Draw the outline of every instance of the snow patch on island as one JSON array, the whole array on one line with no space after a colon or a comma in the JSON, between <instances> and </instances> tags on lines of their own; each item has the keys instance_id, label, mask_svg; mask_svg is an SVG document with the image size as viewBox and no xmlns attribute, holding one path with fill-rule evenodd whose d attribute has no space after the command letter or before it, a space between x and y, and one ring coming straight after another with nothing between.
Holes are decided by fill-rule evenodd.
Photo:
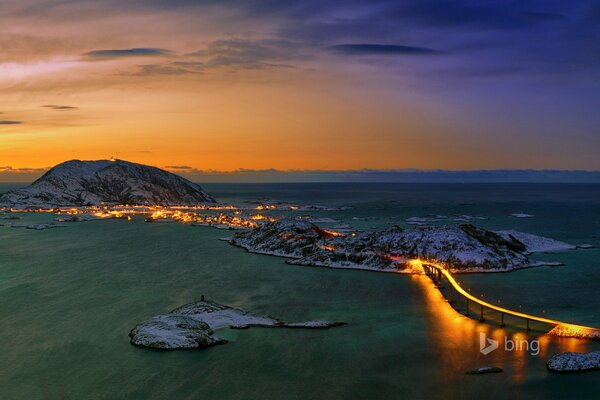
<instances>
[{"instance_id":1,"label":"snow patch on island","mask_svg":"<svg viewBox=\"0 0 600 400\"><path fill-rule=\"evenodd\" d=\"M547 365L548 370L555 372L575 372L595 370L600 370L600 351L585 354L573 352L568 352L559 354L552 357L548 360Z\"/></svg>"},{"instance_id":2,"label":"snow patch on island","mask_svg":"<svg viewBox=\"0 0 600 400\"><path fill-rule=\"evenodd\" d=\"M510 216L517 218L531 218L535 216L531 214L521 213L514 213Z\"/></svg>"},{"instance_id":3,"label":"snow patch on island","mask_svg":"<svg viewBox=\"0 0 600 400\"><path fill-rule=\"evenodd\" d=\"M549 238L512 230L506 230L502 231L495 231L495 233L508 240L513 238L524 244L529 253L556 251L560 251L576 249L577 246L567 243Z\"/></svg>"}]
</instances>

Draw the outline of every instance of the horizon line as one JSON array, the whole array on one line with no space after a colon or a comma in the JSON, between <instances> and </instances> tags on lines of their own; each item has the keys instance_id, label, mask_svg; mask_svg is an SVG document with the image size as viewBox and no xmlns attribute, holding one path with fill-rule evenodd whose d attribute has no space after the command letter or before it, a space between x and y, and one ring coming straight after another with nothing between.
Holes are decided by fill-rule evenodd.
<instances>
[{"instance_id":1,"label":"horizon line","mask_svg":"<svg viewBox=\"0 0 600 400\"><path fill-rule=\"evenodd\" d=\"M600 170L538 169L483 169L461 170L435 169L371 169L367 168L359 169L336 170L308 169L302 170L254 169L240 169L228 171L208 170L201 170L186 166L165 166L161 168L194 182L205 183L356 183L600 183ZM0 167L0 183L32 183L51 168L22 168Z\"/></svg>"}]
</instances>

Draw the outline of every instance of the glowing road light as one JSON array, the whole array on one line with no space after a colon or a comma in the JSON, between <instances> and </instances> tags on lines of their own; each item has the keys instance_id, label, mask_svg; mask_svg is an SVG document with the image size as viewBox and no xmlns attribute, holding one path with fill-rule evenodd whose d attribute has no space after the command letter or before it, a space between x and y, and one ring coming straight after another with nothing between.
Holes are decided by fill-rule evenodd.
<instances>
[{"instance_id":1,"label":"glowing road light","mask_svg":"<svg viewBox=\"0 0 600 400\"><path fill-rule=\"evenodd\" d=\"M435 268L443 274L454 289L468 299L484 307L497 311L501 313L518 317L528 320L535 321L551 325L559 326L570 335L574 335L581 334L592 331L596 332L600 331L596 328L577 325L554 320L548 318L540 317L512 310L497 306L479 299L468 292L462 288L453 277L450 272L445 269L441 265L430 262L426 262L418 260L419 264ZM521 305L519 305L519 309L521 309Z\"/></svg>"}]
</instances>

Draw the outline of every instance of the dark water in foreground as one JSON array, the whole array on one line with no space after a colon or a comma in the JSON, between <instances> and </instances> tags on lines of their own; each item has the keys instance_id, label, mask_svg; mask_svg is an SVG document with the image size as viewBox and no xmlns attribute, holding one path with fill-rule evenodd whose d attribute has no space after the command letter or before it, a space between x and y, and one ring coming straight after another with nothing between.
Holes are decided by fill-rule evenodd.
<instances>
[{"instance_id":1,"label":"dark water in foreground","mask_svg":"<svg viewBox=\"0 0 600 400\"><path fill-rule=\"evenodd\" d=\"M0 399L201 399L527 398L598 398L600 372L566 375L549 374L544 366L547 358L558 351L600 351L600 343L569 339L551 339L538 330L526 334L518 320L504 329L463 318L447 305L425 277L291 266L279 258L252 255L218 240L229 232L175 224L144 224L141 218L130 222L117 220L73 224L63 229L36 231L0 226ZM351 205L352 211L311 212L311 216L329 216L362 229L380 228L410 217L430 214L486 216L475 224L492 229L517 229L571 242L600 245L600 185L398 185L352 184L220 185L204 185L218 200L238 202L268 195L279 199L328 205ZM562 261L566 266L536 268L504 274L477 274L460 277L464 286L502 304L576 323L600 327L600 250L592 249L537 255L539 259ZM322 318L347 321L349 326L324 331L255 329L222 332L231 343L200 351L160 352L131 347L126 333L139 321L200 298L202 294L219 302L292 321ZM499 349L486 356L479 352L479 334L482 330L498 340L540 339L540 355ZM501 366L505 373L481 376L465 375L465 371L486 365ZM51 215L29 215L16 222L51 220ZM513 218L512 213L535 214L534 218Z\"/></svg>"}]
</instances>

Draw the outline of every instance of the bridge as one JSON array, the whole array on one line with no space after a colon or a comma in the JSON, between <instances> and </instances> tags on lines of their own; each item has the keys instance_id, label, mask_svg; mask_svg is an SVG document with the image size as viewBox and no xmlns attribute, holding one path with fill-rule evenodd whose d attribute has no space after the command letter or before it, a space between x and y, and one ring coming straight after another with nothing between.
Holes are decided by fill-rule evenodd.
<instances>
[{"instance_id":1,"label":"bridge","mask_svg":"<svg viewBox=\"0 0 600 400\"><path fill-rule=\"evenodd\" d=\"M530 331L530 320L555 327L560 327L561 332L558 336L578 337L596 339L600 339L600 329L584 326L572 324L556 320L524 313L512 310L495 305L478 298L472 295L467 291L463 289L448 270L441 265L433 262L420 260L411 260L412 267L421 266L426 275L440 288L441 283L444 277L455 291L466 300L466 315L469 316L470 305L475 304L480 307L479 320L484 323L484 310L492 311L500 314L501 326L505 326L504 319L506 315L512 316L526 321L527 326L526 330ZM450 299L449 303L454 303Z\"/></svg>"}]
</instances>

